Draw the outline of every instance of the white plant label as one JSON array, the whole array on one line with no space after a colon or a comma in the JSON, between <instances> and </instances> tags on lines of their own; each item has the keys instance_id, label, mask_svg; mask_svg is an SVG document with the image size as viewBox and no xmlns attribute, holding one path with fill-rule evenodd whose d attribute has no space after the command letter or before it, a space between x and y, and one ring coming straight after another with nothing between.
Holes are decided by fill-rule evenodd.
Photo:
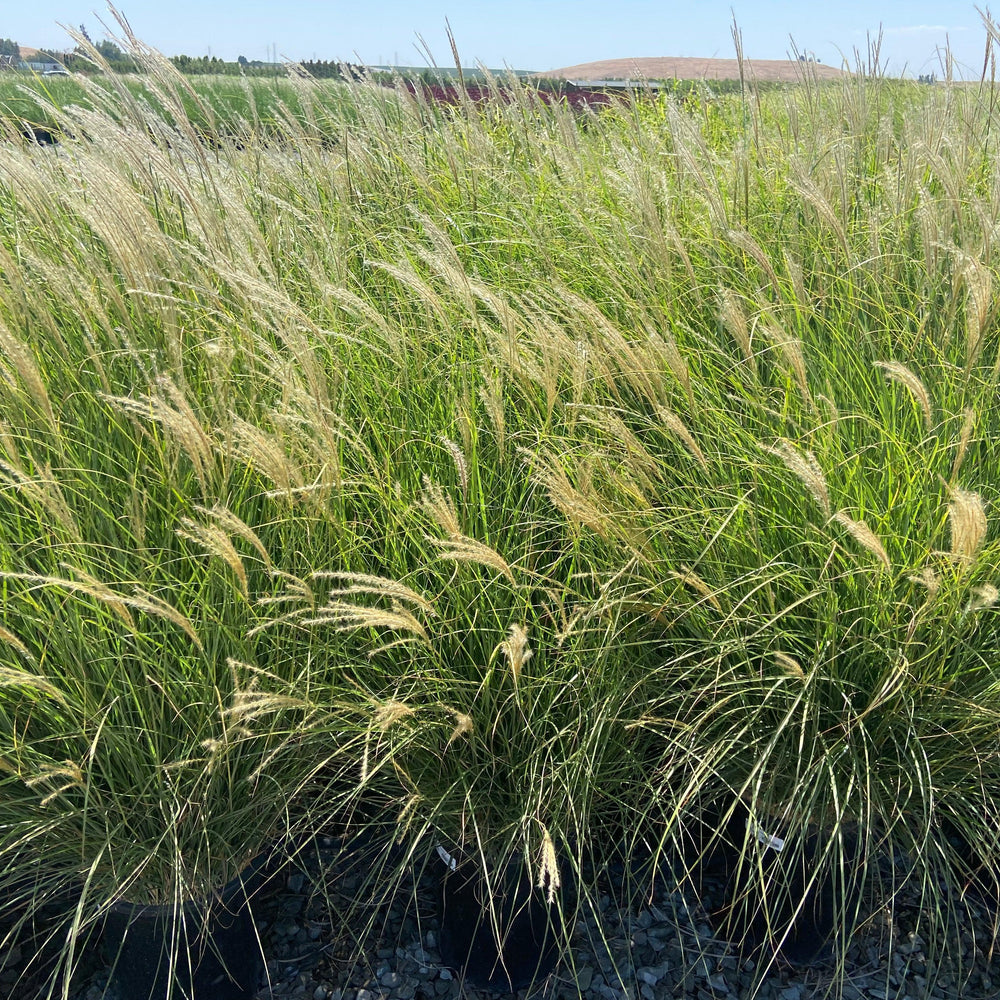
<instances>
[{"instance_id":1,"label":"white plant label","mask_svg":"<svg viewBox=\"0 0 1000 1000\"><path fill-rule=\"evenodd\" d=\"M457 860L447 852L442 846L438 845L436 848L437 853L446 866L453 871L457 868Z\"/></svg>"},{"instance_id":2,"label":"white plant label","mask_svg":"<svg viewBox=\"0 0 1000 1000\"><path fill-rule=\"evenodd\" d=\"M766 849L769 848L778 852L782 851L785 843L784 839L767 833L763 828L756 824L752 824L752 828L755 833L757 841Z\"/></svg>"}]
</instances>

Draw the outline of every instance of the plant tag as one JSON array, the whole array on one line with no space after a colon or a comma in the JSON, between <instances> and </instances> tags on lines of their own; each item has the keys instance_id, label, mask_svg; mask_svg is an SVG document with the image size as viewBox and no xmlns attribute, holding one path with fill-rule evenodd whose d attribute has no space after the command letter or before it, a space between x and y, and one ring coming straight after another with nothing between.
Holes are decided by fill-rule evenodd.
<instances>
[{"instance_id":1,"label":"plant tag","mask_svg":"<svg viewBox=\"0 0 1000 1000\"><path fill-rule=\"evenodd\" d=\"M457 868L457 860L447 852L442 846L438 845L436 848L436 852L447 867L453 871Z\"/></svg>"},{"instance_id":2,"label":"plant tag","mask_svg":"<svg viewBox=\"0 0 1000 1000\"><path fill-rule=\"evenodd\" d=\"M757 840L765 849L770 848L777 852L782 851L785 843L784 839L767 833L763 828L756 824L751 824Z\"/></svg>"}]
</instances>

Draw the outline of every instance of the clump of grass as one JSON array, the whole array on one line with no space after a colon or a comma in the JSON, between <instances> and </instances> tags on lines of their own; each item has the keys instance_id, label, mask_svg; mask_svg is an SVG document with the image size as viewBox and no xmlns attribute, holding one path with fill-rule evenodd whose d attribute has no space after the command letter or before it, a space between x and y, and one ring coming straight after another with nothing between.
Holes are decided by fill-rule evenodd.
<instances>
[{"instance_id":1,"label":"clump of grass","mask_svg":"<svg viewBox=\"0 0 1000 1000\"><path fill-rule=\"evenodd\" d=\"M442 107L367 80L335 87L292 78L264 112L251 92L243 111L185 81L158 55L126 37L145 79L86 82L88 102L45 106L64 139L56 149L9 145L0 150L0 565L6 601L0 644L0 881L16 882L25 850L51 858L64 880L90 879L78 926L129 891L177 901L217 885L245 855L288 828L389 822L405 850L378 875L383 891L443 840L482 860L527 858L543 896L573 882L586 897L613 851L667 858L720 816L745 813L846 889L857 866L891 906L904 881L921 891L931 974L963 956L952 928L966 882L997 883L1000 771L995 754L998 546L994 535L997 345L990 260L993 120L979 91L864 78L722 99L648 99L580 116L511 80L498 101ZM779 941L782 889L761 889ZM860 915L842 905L836 937L843 947ZM976 867L943 831L958 829L976 848Z\"/></svg>"}]
</instances>

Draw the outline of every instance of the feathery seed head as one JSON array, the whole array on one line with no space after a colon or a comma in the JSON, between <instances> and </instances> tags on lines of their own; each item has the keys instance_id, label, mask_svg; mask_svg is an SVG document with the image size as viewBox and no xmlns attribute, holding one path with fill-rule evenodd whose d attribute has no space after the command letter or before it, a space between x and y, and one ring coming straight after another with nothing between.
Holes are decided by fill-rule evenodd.
<instances>
[{"instance_id":1,"label":"feathery seed head","mask_svg":"<svg viewBox=\"0 0 1000 1000\"><path fill-rule=\"evenodd\" d=\"M511 626L509 637L499 644L498 650L503 652L509 662L515 683L518 681L523 666L532 658L533 654L528 642L528 634L525 626L515 624Z\"/></svg>"},{"instance_id":2,"label":"feathery seed head","mask_svg":"<svg viewBox=\"0 0 1000 1000\"><path fill-rule=\"evenodd\" d=\"M662 350L669 368L684 390L690 407L693 411L696 405L687 361L681 353L676 342L673 337L668 337L663 342Z\"/></svg>"},{"instance_id":3,"label":"feathery seed head","mask_svg":"<svg viewBox=\"0 0 1000 1000\"><path fill-rule=\"evenodd\" d=\"M494 377L481 387L479 394L481 401L492 424L494 435L499 452L503 455L505 451L506 435L506 428L502 389L499 378Z\"/></svg>"},{"instance_id":4,"label":"feathery seed head","mask_svg":"<svg viewBox=\"0 0 1000 1000\"><path fill-rule=\"evenodd\" d=\"M831 517L831 507L828 488L825 477L813 452L807 451L803 454L787 439L782 438L773 446L765 450L779 457L789 470L798 477L819 505L827 518Z\"/></svg>"},{"instance_id":5,"label":"feathery seed head","mask_svg":"<svg viewBox=\"0 0 1000 1000\"><path fill-rule=\"evenodd\" d=\"M868 526L863 520L855 520L842 511L838 511L833 517L856 541L875 555L885 570L891 572L892 564L881 540Z\"/></svg>"},{"instance_id":6,"label":"feathery seed head","mask_svg":"<svg viewBox=\"0 0 1000 1000\"><path fill-rule=\"evenodd\" d=\"M232 570L237 579L240 589L244 596L248 596L248 576L242 559L233 544L228 534L217 524L202 524L183 516L180 520L182 527L175 530L178 536L193 542L201 547L209 554L218 558Z\"/></svg>"},{"instance_id":7,"label":"feathery seed head","mask_svg":"<svg viewBox=\"0 0 1000 1000\"><path fill-rule=\"evenodd\" d=\"M967 609L969 611L976 611L985 609L994 606L1000 597L1000 590L995 586L991 584L984 584L973 589L972 596Z\"/></svg>"},{"instance_id":8,"label":"feathery seed head","mask_svg":"<svg viewBox=\"0 0 1000 1000\"><path fill-rule=\"evenodd\" d=\"M958 562L971 563L978 553L985 538L987 530L987 521L983 502L978 493L955 488L952 492L952 497L948 510L951 533L951 554Z\"/></svg>"},{"instance_id":9,"label":"feathery seed head","mask_svg":"<svg viewBox=\"0 0 1000 1000\"><path fill-rule=\"evenodd\" d=\"M955 481L962 466L975 424L975 411L971 408L965 408L964 417L957 450L951 471L951 482Z\"/></svg>"},{"instance_id":10,"label":"feathery seed head","mask_svg":"<svg viewBox=\"0 0 1000 1000\"><path fill-rule=\"evenodd\" d=\"M397 828L396 844L403 843L403 842L411 824L416 808L423 798L419 793L413 792L408 796L396 820Z\"/></svg>"},{"instance_id":11,"label":"feathery seed head","mask_svg":"<svg viewBox=\"0 0 1000 1000\"><path fill-rule=\"evenodd\" d=\"M924 384L918 376L904 365L896 361L877 362L877 366L884 370L888 378L901 384L907 388L921 408L923 415L925 429L930 431L933 424L933 413L929 394Z\"/></svg>"},{"instance_id":12,"label":"feathery seed head","mask_svg":"<svg viewBox=\"0 0 1000 1000\"><path fill-rule=\"evenodd\" d=\"M495 549L469 536L462 535L445 540L428 537L428 541L439 549L438 556L442 559L458 562L476 563L494 569L508 579L511 584L515 584L514 574L509 564Z\"/></svg>"},{"instance_id":13,"label":"feathery seed head","mask_svg":"<svg viewBox=\"0 0 1000 1000\"><path fill-rule=\"evenodd\" d=\"M543 836L540 854L540 860L537 886L541 889L547 889L547 904L552 905L555 901L557 892L561 885L561 877L559 871L556 853L551 836L547 828L543 828Z\"/></svg>"},{"instance_id":14,"label":"feathery seed head","mask_svg":"<svg viewBox=\"0 0 1000 1000\"><path fill-rule=\"evenodd\" d=\"M784 673L789 676L800 680L804 680L806 675L798 661L789 655L781 651L777 651L772 654L775 662Z\"/></svg>"},{"instance_id":15,"label":"feathery seed head","mask_svg":"<svg viewBox=\"0 0 1000 1000\"><path fill-rule=\"evenodd\" d=\"M680 418L670 409L656 404L655 410L656 414L667 428L682 441L692 455L699 463L703 469L707 469L707 461L697 441Z\"/></svg>"},{"instance_id":16,"label":"feathery seed head","mask_svg":"<svg viewBox=\"0 0 1000 1000\"><path fill-rule=\"evenodd\" d=\"M599 507L599 498L591 486L592 470L583 464L575 470L579 481L579 488L574 486L567 471L554 455L539 454L520 449L521 453L534 465L534 475L545 489L551 501L572 523L589 528L605 539L613 537L613 519Z\"/></svg>"},{"instance_id":17,"label":"feathery seed head","mask_svg":"<svg viewBox=\"0 0 1000 1000\"><path fill-rule=\"evenodd\" d=\"M67 699L64 693L45 677L26 671L8 667L0 666L0 688L20 688L26 690L31 690L50 697L62 704L67 704ZM24 655L30 655L27 650L20 641L15 639L15 648Z\"/></svg>"},{"instance_id":18,"label":"feathery seed head","mask_svg":"<svg viewBox=\"0 0 1000 1000\"><path fill-rule=\"evenodd\" d=\"M443 435L438 438L449 452L454 462L463 494L467 496L469 484L469 476L468 465L464 454L461 448L457 443Z\"/></svg>"},{"instance_id":19,"label":"feathery seed head","mask_svg":"<svg viewBox=\"0 0 1000 1000\"><path fill-rule=\"evenodd\" d=\"M41 800L40 804L43 808L48 805L63 793L71 789L84 787L85 783L84 773L80 766L71 760L66 760L60 763L52 763L44 764L38 767L35 774L21 777L27 787L33 789L39 786L56 784Z\"/></svg>"},{"instance_id":20,"label":"feathery seed head","mask_svg":"<svg viewBox=\"0 0 1000 1000\"><path fill-rule=\"evenodd\" d=\"M756 372L756 360L753 353L747 318L743 310L738 297L732 289L723 288L719 297L719 317L724 327L736 343L744 357L753 367Z\"/></svg>"},{"instance_id":21,"label":"feathery seed head","mask_svg":"<svg viewBox=\"0 0 1000 1000\"><path fill-rule=\"evenodd\" d=\"M802 341L798 338L779 327L772 326L767 329L768 335L771 340L780 350L797 384L803 400L811 411L816 409L809 387L807 370L804 357Z\"/></svg>"},{"instance_id":22,"label":"feathery seed head","mask_svg":"<svg viewBox=\"0 0 1000 1000\"><path fill-rule=\"evenodd\" d=\"M312 574L313 579L328 579L343 582L346 586L333 589L329 592L330 598L338 598L351 595L366 594L387 598L394 602L402 602L415 605L432 615L436 614L433 603L423 595L395 579L368 574L351 573L332 571L317 571ZM313 597L307 586L303 596ZM296 596L300 593L296 587Z\"/></svg>"},{"instance_id":23,"label":"feathery seed head","mask_svg":"<svg viewBox=\"0 0 1000 1000\"><path fill-rule=\"evenodd\" d=\"M966 368L970 369L976 362L982 346L983 334L989 320L993 289L993 279L989 270L977 260L966 256L960 272L961 281L966 291L965 323L966 327Z\"/></svg>"},{"instance_id":24,"label":"feathery seed head","mask_svg":"<svg viewBox=\"0 0 1000 1000\"><path fill-rule=\"evenodd\" d=\"M409 609L393 600L391 610L332 599L327 604L318 609L315 617L302 620L302 624L308 626L332 625L337 632L348 632L363 628L387 629L429 642L429 637L424 626Z\"/></svg>"},{"instance_id":25,"label":"feathery seed head","mask_svg":"<svg viewBox=\"0 0 1000 1000\"><path fill-rule=\"evenodd\" d=\"M269 553L261 540L254 530L241 518L226 508L218 504L209 509L199 506L195 508L199 513L203 513L217 521L225 530L242 538L254 547L261 557L268 569L272 569L272 563Z\"/></svg>"},{"instance_id":26,"label":"feathery seed head","mask_svg":"<svg viewBox=\"0 0 1000 1000\"><path fill-rule=\"evenodd\" d=\"M395 699L390 699L377 707L374 714L376 724L382 731L386 731L397 722L414 714L414 710L404 703Z\"/></svg>"},{"instance_id":27,"label":"feathery seed head","mask_svg":"<svg viewBox=\"0 0 1000 1000\"><path fill-rule=\"evenodd\" d=\"M680 571L670 570L668 575L690 587L709 601L716 610L722 611L722 607L716 592L712 590L703 578L686 565L681 565Z\"/></svg>"},{"instance_id":28,"label":"feathery seed head","mask_svg":"<svg viewBox=\"0 0 1000 1000\"><path fill-rule=\"evenodd\" d=\"M0 641L4 642L12 647L23 657L31 662L35 662L34 656L23 642L12 632L0 625ZM4 668L0 667L0 686L3 686L3 682L4 672L9 668Z\"/></svg>"},{"instance_id":29,"label":"feathery seed head","mask_svg":"<svg viewBox=\"0 0 1000 1000\"><path fill-rule=\"evenodd\" d=\"M462 532L457 513L454 503L442 487L424 474L423 478L424 490L421 500L421 505L434 521L453 539L462 536Z\"/></svg>"},{"instance_id":30,"label":"feathery seed head","mask_svg":"<svg viewBox=\"0 0 1000 1000\"><path fill-rule=\"evenodd\" d=\"M474 731L474 725L471 717L467 714L463 713L456 709L452 709L456 722L455 727L448 740L448 746L457 739Z\"/></svg>"},{"instance_id":31,"label":"feathery seed head","mask_svg":"<svg viewBox=\"0 0 1000 1000\"><path fill-rule=\"evenodd\" d=\"M928 595L928 599L932 599L937 593L940 585L940 581L936 572L930 566L925 566L918 575L912 575L908 577L910 582L921 585L927 590Z\"/></svg>"}]
</instances>

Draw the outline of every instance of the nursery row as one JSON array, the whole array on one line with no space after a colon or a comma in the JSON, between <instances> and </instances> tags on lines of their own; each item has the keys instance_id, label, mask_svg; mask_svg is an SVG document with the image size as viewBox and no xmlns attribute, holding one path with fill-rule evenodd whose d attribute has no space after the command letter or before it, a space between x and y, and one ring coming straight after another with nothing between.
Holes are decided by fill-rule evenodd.
<instances>
[{"instance_id":1,"label":"nursery row","mask_svg":"<svg viewBox=\"0 0 1000 1000\"><path fill-rule=\"evenodd\" d=\"M771 957L818 905L837 955L860 921L917 886L930 975L955 960L962 907L998 889L1000 839L1000 544L993 523L1000 479L1000 357L993 254L1000 230L997 97L991 85L926 87L861 75L839 83L681 103L666 95L577 112L512 80L513 100L439 103L403 89L289 79L290 100L269 105L282 141L269 141L253 103L224 117L164 59L128 37L119 40L148 70L140 91L125 77L74 80L86 98L43 108L62 140L0 144L0 877L8 945L43 921L58 956L45 989L66 994L83 939L126 902L184 907L221 889L267 847L321 829L352 838L390 818L401 848L379 891L442 845L478 873L520 858L535 893L557 905L564 885L587 895L603 865L639 856L689 882L722 849L746 889L728 908L763 906Z\"/></svg>"}]
</instances>

